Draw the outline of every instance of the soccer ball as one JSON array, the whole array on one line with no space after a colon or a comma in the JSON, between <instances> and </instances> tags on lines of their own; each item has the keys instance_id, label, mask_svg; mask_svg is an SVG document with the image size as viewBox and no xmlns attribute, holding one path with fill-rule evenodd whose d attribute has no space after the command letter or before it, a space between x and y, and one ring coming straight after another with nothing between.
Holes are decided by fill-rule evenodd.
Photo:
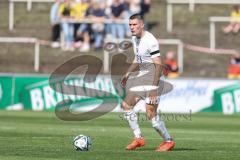
<instances>
[{"instance_id":1,"label":"soccer ball","mask_svg":"<svg viewBox=\"0 0 240 160\"><path fill-rule=\"evenodd\" d=\"M89 151L91 144L91 138L89 136L83 135L79 135L75 137L73 141L74 148L78 151Z\"/></svg>"}]
</instances>

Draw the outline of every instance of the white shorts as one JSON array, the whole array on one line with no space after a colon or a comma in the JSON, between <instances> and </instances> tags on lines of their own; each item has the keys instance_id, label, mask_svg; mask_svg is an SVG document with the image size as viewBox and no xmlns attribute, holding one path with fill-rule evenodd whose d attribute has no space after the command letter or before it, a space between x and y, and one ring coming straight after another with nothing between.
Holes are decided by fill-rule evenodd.
<instances>
[{"instance_id":1,"label":"white shorts","mask_svg":"<svg viewBox=\"0 0 240 160\"><path fill-rule=\"evenodd\" d=\"M145 74L140 76L130 77L129 78L126 85L126 90L127 92L131 92L139 96L143 99L144 99L146 103L150 103L149 92L152 90L157 90L158 94L157 102L159 102L161 94L162 95L168 93L173 89L173 86L168 82L164 80L164 77L162 77L161 76L160 81L158 86L153 86L152 83L153 85L154 74L150 73Z\"/></svg>"}]
</instances>

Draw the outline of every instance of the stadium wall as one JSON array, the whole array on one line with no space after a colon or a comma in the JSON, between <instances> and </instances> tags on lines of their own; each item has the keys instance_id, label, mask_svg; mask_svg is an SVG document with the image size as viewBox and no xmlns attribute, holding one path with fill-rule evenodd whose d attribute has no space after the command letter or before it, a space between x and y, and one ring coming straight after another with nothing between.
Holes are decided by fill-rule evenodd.
<instances>
[{"instance_id":1,"label":"stadium wall","mask_svg":"<svg viewBox=\"0 0 240 160\"><path fill-rule=\"evenodd\" d=\"M125 94L125 90L120 87L114 87L110 76L102 75L97 76L96 81L92 83L86 83L83 81L83 77L70 77L63 82L56 81L54 85L60 87L64 93L56 92L49 84L49 75L0 75L0 109L13 110L22 110L45 111L53 111L58 103L69 98L76 104L73 106L83 110L85 109L90 110L102 103L102 100L117 97L119 103L118 103L113 111L117 113L121 111L120 105L121 99ZM161 96L160 103L160 111L166 113L170 112L173 113L182 113L213 112L221 112L225 114L232 114L240 112L240 85L239 81L222 79L204 79L183 78L179 79L165 79L173 85L173 89L170 93ZM67 84L75 86L69 94L64 94L68 88L63 88L63 84ZM145 111L141 104L145 102L140 101L135 109L139 111ZM104 93L98 92L88 92L88 88L105 91ZM79 87L75 87L80 86L84 91L84 95L77 95Z\"/></svg>"}]
</instances>

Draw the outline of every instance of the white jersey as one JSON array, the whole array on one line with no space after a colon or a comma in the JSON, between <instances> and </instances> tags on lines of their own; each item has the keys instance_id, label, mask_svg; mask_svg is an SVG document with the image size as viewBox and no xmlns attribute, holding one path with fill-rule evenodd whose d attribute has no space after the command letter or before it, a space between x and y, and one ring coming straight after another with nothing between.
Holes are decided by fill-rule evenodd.
<instances>
[{"instance_id":1,"label":"white jersey","mask_svg":"<svg viewBox=\"0 0 240 160\"><path fill-rule=\"evenodd\" d=\"M126 86L126 90L129 91L133 92L138 95L144 99L146 103L150 103L149 92L150 91L154 89L157 89L159 96L168 92L171 90L171 85L169 85L165 82L161 80L160 81L158 86L154 86L153 84L155 73L155 65L153 65L153 58L160 56L160 50L158 41L150 32L146 31L145 30L144 36L139 39L135 36L132 37L132 40L134 52L135 55L140 68L140 71L138 75L130 75L129 79L127 82ZM160 97L158 97L156 103L158 103Z\"/></svg>"},{"instance_id":2,"label":"white jersey","mask_svg":"<svg viewBox=\"0 0 240 160\"><path fill-rule=\"evenodd\" d=\"M153 63L152 58L154 58L161 55L160 54L159 44L156 38L150 32L146 31L145 30L144 36L139 39L135 36L132 37L133 47L134 53L136 57L137 61L138 62L140 66L140 71L141 69L142 63Z\"/></svg>"}]
</instances>

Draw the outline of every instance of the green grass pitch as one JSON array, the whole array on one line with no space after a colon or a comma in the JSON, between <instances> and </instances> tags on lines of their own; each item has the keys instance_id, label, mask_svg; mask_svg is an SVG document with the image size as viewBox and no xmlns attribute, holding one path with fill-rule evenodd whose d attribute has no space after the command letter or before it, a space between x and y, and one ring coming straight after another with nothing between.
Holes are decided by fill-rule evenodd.
<instances>
[{"instance_id":1,"label":"green grass pitch","mask_svg":"<svg viewBox=\"0 0 240 160\"><path fill-rule=\"evenodd\" d=\"M146 160L161 159L182 160L186 159L221 160L225 159L236 160L240 160L240 119L239 115L228 116L224 116L220 114L212 113L193 114L190 119L181 119L177 121L166 121L167 126L176 143L176 147L172 152L158 153L154 151L161 141L157 133L151 128L151 123L142 116L140 123L142 130L147 142L146 146L134 151L127 151L124 149L127 143L129 143L133 135L126 122L122 118L121 113L110 113L96 119L84 122L68 122L59 120L53 112L39 112L21 111L17 112L11 111L0 111L0 160L63 160L67 159L92 160L96 159L103 160L126 159L135 160ZM77 134L84 134L89 135L92 139L92 147L90 151L86 152L76 151L73 149L72 140Z\"/></svg>"}]
</instances>

